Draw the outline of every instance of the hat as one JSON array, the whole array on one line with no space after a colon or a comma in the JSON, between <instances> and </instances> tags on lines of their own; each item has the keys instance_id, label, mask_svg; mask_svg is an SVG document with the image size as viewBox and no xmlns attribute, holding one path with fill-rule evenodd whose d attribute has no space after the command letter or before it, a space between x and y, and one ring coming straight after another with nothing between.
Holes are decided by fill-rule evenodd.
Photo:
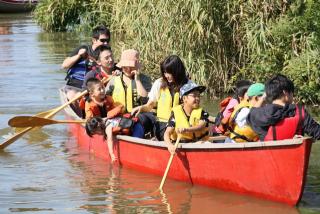
<instances>
[{"instance_id":1,"label":"hat","mask_svg":"<svg viewBox=\"0 0 320 214\"><path fill-rule=\"evenodd\" d=\"M192 91L196 90L200 92L201 93L205 91L206 87L204 86L197 85L197 84L191 81L188 81L187 83L183 85L180 89L180 98L185 95L189 94Z\"/></svg>"},{"instance_id":2,"label":"hat","mask_svg":"<svg viewBox=\"0 0 320 214\"><path fill-rule=\"evenodd\" d=\"M116 66L121 68L124 67L134 67L138 68L140 67L139 58L139 52L133 49L127 49L129 50L124 50L121 55L120 61L118 62Z\"/></svg>"},{"instance_id":3,"label":"hat","mask_svg":"<svg viewBox=\"0 0 320 214\"><path fill-rule=\"evenodd\" d=\"M254 83L256 84L252 84L248 89L247 93L248 97L259 96L263 95L265 92L265 85L261 83Z\"/></svg>"}]
</instances>

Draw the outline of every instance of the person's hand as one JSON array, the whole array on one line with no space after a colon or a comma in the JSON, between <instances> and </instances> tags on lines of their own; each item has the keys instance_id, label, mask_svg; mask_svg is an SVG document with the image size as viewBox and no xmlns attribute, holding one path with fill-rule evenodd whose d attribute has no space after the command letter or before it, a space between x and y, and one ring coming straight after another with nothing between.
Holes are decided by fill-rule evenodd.
<instances>
[{"instance_id":1,"label":"person's hand","mask_svg":"<svg viewBox=\"0 0 320 214\"><path fill-rule=\"evenodd\" d=\"M131 110L131 115L137 117L138 115L141 111L142 106L138 106L134 108Z\"/></svg>"},{"instance_id":2,"label":"person's hand","mask_svg":"<svg viewBox=\"0 0 320 214\"><path fill-rule=\"evenodd\" d=\"M175 146L173 144L169 144L171 145L168 145L168 151L171 153L169 154L173 154L171 155L175 154Z\"/></svg>"},{"instance_id":3,"label":"person's hand","mask_svg":"<svg viewBox=\"0 0 320 214\"><path fill-rule=\"evenodd\" d=\"M134 77L136 81L139 80L140 80L140 71L138 70L134 70L130 73L134 74Z\"/></svg>"},{"instance_id":4,"label":"person's hand","mask_svg":"<svg viewBox=\"0 0 320 214\"><path fill-rule=\"evenodd\" d=\"M176 132L179 134L181 134L186 132L189 130L186 128L176 128Z\"/></svg>"},{"instance_id":5,"label":"person's hand","mask_svg":"<svg viewBox=\"0 0 320 214\"><path fill-rule=\"evenodd\" d=\"M87 52L85 48L81 48L78 52L78 55L84 58L85 57L86 53Z\"/></svg>"}]
</instances>

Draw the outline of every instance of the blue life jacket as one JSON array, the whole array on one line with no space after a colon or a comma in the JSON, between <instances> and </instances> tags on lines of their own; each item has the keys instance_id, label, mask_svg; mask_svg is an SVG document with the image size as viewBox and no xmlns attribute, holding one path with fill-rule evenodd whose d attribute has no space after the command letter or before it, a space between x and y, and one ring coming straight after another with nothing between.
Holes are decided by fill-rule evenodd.
<instances>
[{"instance_id":1,"label":"blue life jacket","mask_svg":"<svg viewBox=\"0 0 320 214\"><path fill-rule=\"evenodd\" d=\"M86 73L87 73L87 60L81 60L81 61L75 64L69 69L68 68L66 79L74 79L78 80L83 81Z\"/></svg>"}]
</instances>

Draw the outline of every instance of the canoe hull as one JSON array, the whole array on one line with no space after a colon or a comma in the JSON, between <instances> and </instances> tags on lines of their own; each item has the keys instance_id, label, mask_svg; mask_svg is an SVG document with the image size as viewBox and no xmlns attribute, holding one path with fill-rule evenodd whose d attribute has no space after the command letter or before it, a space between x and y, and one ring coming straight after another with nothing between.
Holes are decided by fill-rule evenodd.
<instances>
[{"instance_id":1,"label":"canoe hull","mask_svg":"<svg viewBox=\"0 0 320 214\"><path fill-rule=\"evenodd\" d=\"M177 180L221 189L262 198L292 205L296 205L300 200L303 192L312 144L311 138L299 138L280 141L261 142L249 143L228 143L180 144L180 148L174 158L168 174L168 178ZM114 149L121 165L144 172L163 176L165 170L170 156L164 143L162 142L140 139L127 136L117 136L118 142ZM79 124L69 124L71 134L75 137L80 148L91 153L100 158L110 161L107 145L101 136L95 136L91 139L85 132L85 128ZM67 107L65 110L69 119L79 119L71 108ZM61 102L65 104L66 100L64 89L60 89Z\"/></svg>"},{"instance_id":2,"label":"canoe hull","mask_svg":"<svg viewBox=\"0 0 320 214\"><path fill-rule=\"evenodd\" d=\"M309 140L305 140L301 144L277 147L250 148L242 149L180 149L174 158L168 176L170 178L194 184L198 184L255 196L292 205L296 205L301 198L303 190L312 142ZM167 164L170 155L166 148L140 144L126 140L119 140L119 142L115 147L115 153L118 155L120 164L124 166L144 172L162 176ZM89 138L86 134L84 128L80 125L75 124L70 125L72 134L77 138L79 146L98 157L110 161L106 144L100 136Z\"/></svg>"}]
</instances>

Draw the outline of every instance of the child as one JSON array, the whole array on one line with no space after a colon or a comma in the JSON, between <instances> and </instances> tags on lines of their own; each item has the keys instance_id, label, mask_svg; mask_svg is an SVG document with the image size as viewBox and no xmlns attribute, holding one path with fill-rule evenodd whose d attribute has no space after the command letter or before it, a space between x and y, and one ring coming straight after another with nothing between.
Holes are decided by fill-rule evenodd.
<instances>
[{"instance_id":1,"label":"child","mask_svg":"<svg viewBox=\"0 0 320 214\"><path fill-rule=\"evenodd\" d=\"M215 125L212 130L213 134L213 135L222 134L228 134L228 128L229 122L231 115L234 110L235 106L237 105L243 100L248 89L251 84L251 82L247 80L241 80L236 83L236 88L234 97L228 97L225 99L220 103L221 109L221 110L218 114L215 121Z\"/></svg>"},{"instance_id":2,"label":"child","mask_svg":"<svg viewBox=\"0 0 320 214\"><path fill-rule=\"evenodd\" d=\"M320 140L320 126L309 114L302 106L293 103L294 83L284 75L278 74L266 82L266 98L271 103L259 108L252 108L248 116L247 121L248 123L259 136L260 140L280 140L293 138L296 134L301 135L305 133L311 136L316 140Z\"/></svg>"},{"instance_id":3,"label":"child","mask_svg":"<svg viewBox=\"0 0 320 214\"><path fill-rule=\"evenodd\" d=\"M88 119L85 126L86 131L87 135L91 137L96 134L103 135L104 137L107 141L108 148L110 157L112 162L118 161L113 151L113 134L112 129L113 127L118 125L118 122L115 120L110 120L106 118L97 117L93 117L89 119Z\"/></svg>"},{"instance_id":4,"label":"child","mask_svg":"<svg viewBox=\"0 0 320 214\"><path fill-rule=\"evenodd\" d=\"M258 136L247 123L246 120L249 113L252 107L253 107L257 108L262 106L265 100L265 88L264 84L260 83L255 83L250 86L247 92L248 100L245 99L238 104L233 112L231 116L229 127L230 127L230 138L236 142L252 142L260 140Z\"/></svg>"},{"instance_id":5,"label":"child","mask_svg":"<svg viewBox=\"0 0 320 214\"><path fill-rule=\"evenodd\" d=\"M101 81L95 78L88 79L87 86L87 87L89 95L88 99L85 103L85 111L86 119L96 116L112 118L120 114L122 110L123 106L119 104L120 105L115 105L115 104L111 96L106 96L105 93L105 89Z\"/></svg>"},{"instance_id":6,"label":"child","mask_svg":"<svg viewBox=\"0 0 320 214\"><path fill-rule=\"evenodd\" d=\"M181 141L188 142L197 141L207 136L208 132L207 127L209 114L200 108L200 94L205 90L205 86L200 86L190 81L186 84L180 88L180 97L182 100L183 104L173 107L164 136L164 140L168 147L169 152L172 154L175 152L174 145L172 144L172 140L175 141L176 139L176 134L173 132L176 132L181 135Z\"/></svg>"},{"instance_id":7,"label":"child","mask_svg":"<svg viewBox=\"0 0 320 214\"><path fill-rule=\"evenodd\" d=\"M116 161L116 158L113 152L113 135L112 128L118 126L120 119L119 117L115 117L121 114L123 107L122 105L115 106L111 96L106 96L105 93L104 87L101 81L97 79L93 78L88 80L87 86L89 93L89 99L86 101L85 106L86 118L88 121L86 125L86 130L88 135L91 136L95 134L103 133L107 140L108 147L110 156L112 161ZM91 120L90 118L99 116L107 119L99 120L100 119Z\"/></svg>"}]
</instances>

